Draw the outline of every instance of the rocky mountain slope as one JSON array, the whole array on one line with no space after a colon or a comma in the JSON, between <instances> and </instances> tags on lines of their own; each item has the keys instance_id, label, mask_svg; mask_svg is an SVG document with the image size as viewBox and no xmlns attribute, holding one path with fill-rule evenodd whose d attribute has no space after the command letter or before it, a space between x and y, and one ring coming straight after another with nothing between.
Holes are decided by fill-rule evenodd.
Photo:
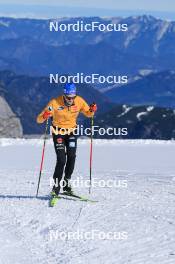
<instances>
[{"instance_id":1,"label":"rocky mountain slope","mask_svg":"<svg viewBox=\"0 0 175 264\"><path fill-rule=\"evenodd\" d=\"M17 118L17 117L11 109L10 107L4 98L0 96L0 137L22 137L23 133L23 131L21 123L19 118Z\"/></svg>"},{"instance_id":2,"label":"rocky mountain slope","mask_svg":"<svg viewBox=\"0 0 175 264\"><path fill-rule=\"evenodd\" d=\"M0 18L0 70L6 69L15 71L19 73L42 75L58 72L59 73L74 73L78 72L108 74L123 74L132 75L137 74L139 70L143 69L160 71L175 68L175 54L173 41L175 36L175 22L164 21L150 16L140 16L136 17L103 19L98 17L84 18L85 17L76 18L69 18L59 19L58 22L67 24L72 23L76 23L78 19L84 23L88 23L95 21L106 24L111 23L124 24L128 24L128 31L124 32L102 32L98 31L92 32L49 32L49 20L16 19L8 18Z\"/></svg>"},{"instance_id":3,"label":"rocky mountain slope","mask_svg":"<svg viewBox=\"0 0 175 264\"><path fill-rule=\"evenodd\" d=\"M143 105L151 105L163 107L168 107L175 108L175 71L166 71L164 72L154 73L141 78L132 82L127 85L120 87L116 87L105 92L109 99L118 104L122 104Z\"/></svg>"},{"instance_id":4,"label":"rocky mountain slope","mask_svg":"<svg viewBox=\"0 0 175 264\"><path fill-rule=\"evenodd\" d=\"M135 107L127 105L121 105L117 106L110 111L102 115L97 116L95 120L95 125L106 129L110 127L119 129L122 128L127 128L128 134L123 136L119 134L121 134L121 130L117 130L119 135L115 136L111 136L105 135L102 137L110 139L111 138L147 139L159 139L163 140L175 138L175 111L171 109L167 108L162 108L150 106L139 106ZM99 137L96 133L96 137L100 138Z\"/></svg>"}]
</instances>

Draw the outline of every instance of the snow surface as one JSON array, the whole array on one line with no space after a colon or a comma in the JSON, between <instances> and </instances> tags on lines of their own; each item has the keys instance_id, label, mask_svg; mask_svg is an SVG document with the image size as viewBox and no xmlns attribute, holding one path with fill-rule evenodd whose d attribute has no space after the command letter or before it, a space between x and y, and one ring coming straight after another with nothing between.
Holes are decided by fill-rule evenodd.
<instances>
[{"instance_id":1,"label":"snow surface","mask_svg":"<svg viewBox=\"0 0 175 264\"><path fill-rule=\"evenodd\" d=\"M137 119L141 121L142 117L148 115L148 112L141 112L137 114Z\"/></svg>"},{"instance_id":2,"label":"snow surface","mask_svg":"<svg viewBox=\"0 0 175 264\"><path fill-rule=\"evenodd\" d=\"M49 208L48 203L48 194L50 190L49 179L52 175L55 163L55 155L51 139L47 142L44 169L42 177L39 198L35 199L42 145L42 139L0 139L0 158L1 162L0 173L1 182L0 189L0 264L7 264L80 264L96 263L103 264L162 264L175 263L175 145L174 141L128 140L94 140L94 149L93 177L98 179L127 180L128 188L93 188L90 198L100 201L94 204L64 199L60 200L55 208ZM49 236L50 231L67 232L80 230L87 231L98 230L102 232L114 231L127 233L127 239L123 240L72 240L60 240L50 241ZM73 178L80 177L89 178L89 140L79 140L76 166ZM88 196L88 188L76 188L76 192Z\"/></svg>"},{"instance_id":3,"label":"snow surface","mask_svg":"<svg viewBox=\"0 0 175 264\"><path fill-rule=\"evenodd\" d=\"M0 20L0 26L9 27L10 25L10 21L6 21L6 22L2 20Z\"/></svg>"},{"instance_id":4,"label":"snow surface","mask_svg":"<svg viewBox=\"0 0 175 264\"><path fill-rule=\"evenodd\" d=\"M132 108L133 107L129 107L125 105L123 105L123 108L124 112L117 116L120 117L128 113Z\"/></svg>"}]
</instances>

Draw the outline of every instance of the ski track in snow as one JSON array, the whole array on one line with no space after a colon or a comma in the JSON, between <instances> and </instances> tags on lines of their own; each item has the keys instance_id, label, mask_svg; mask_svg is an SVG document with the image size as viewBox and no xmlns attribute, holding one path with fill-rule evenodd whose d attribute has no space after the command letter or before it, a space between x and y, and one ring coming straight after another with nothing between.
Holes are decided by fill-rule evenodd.
<instances>
[{"instance_id":1,"label":"ski track in snow","mask_svg":"<svg viewBox=\"0 0 175 264\"><path fill-rule=\"evenodd\" d=\"M14 140L0 139L1 157L0 176L1 181L0 188L0 264L85 264L91 263L108 264L175 264L175 165L174 161L175 147L174 142L142 141L95 141L94 148L93 177L99 179L127 180L128 188L92 188L91 199L100 201L97 203L89 203L64 199L59 200L55 208L49 208L48 194L50 190L49 179L52 175L55 162L55 156L51 141L46 147L46 153L43 176L42 174L39 198L35 198L41 154L41 141L29 140ZM104 232L112 231L127 232L128 236L127 240L60 240L50 241L49 234L51 230L61 232L82 230L86 231L97 230ZM88 180L89 148L89 140L81 140L79 144L76 167L72 177L81 176ZM76 193L88 196L88 190L84 188L76 188Z\"/></svg>"}]
</instances>

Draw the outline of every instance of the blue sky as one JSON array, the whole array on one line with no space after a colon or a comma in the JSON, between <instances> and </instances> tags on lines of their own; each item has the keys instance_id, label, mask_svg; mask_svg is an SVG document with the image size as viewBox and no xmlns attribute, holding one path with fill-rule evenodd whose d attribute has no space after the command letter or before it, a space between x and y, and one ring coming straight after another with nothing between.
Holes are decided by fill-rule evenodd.
<instances>
[{"instance_id":1,"label":"blue sky","mask_svg":"<svg viewBox=\"0 0 175 264\"><path fill-rule=\"evenodd\" d=\"M28 17L43 18L49 18L67 16L126 16L133 15L150 14L159 17L167 19L175 20L175 1L171 0L119 0L87 0L85 3L85 0L37 0L29 0L0 0L0 16Z\"/></svg>"}]
</instances>

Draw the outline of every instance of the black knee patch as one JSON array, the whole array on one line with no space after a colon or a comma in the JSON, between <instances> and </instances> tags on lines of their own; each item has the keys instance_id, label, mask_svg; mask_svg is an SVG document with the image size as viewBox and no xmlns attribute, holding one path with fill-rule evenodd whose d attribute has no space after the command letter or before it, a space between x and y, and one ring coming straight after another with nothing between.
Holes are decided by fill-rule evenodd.
<instances>
[{"instance_id":1,"label":"black knee patch","mask_svg":"<svg viewBox=\"0 0 175 264\"><path fill-rule=\"evenodd\" d=\"M64 165L66 162L66 156L64 155L57 155L57 163L60 165Z\"/></svg>"}]
</instances>

